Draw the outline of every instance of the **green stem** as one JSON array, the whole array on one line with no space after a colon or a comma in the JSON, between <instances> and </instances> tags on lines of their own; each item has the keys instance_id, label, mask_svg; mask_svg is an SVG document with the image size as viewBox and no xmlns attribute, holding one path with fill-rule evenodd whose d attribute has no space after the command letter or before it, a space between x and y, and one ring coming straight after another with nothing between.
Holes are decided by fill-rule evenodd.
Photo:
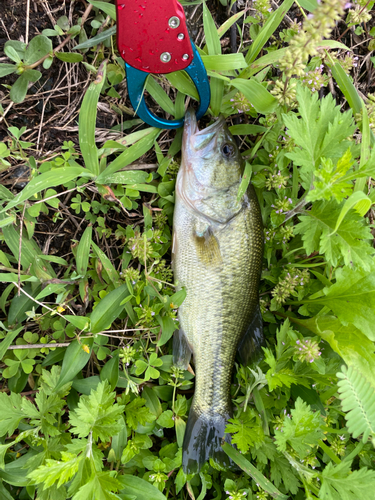
<instances>
[{"instance_id":1,"label":"green stem","mask_svg":"<svg viewBox=\"0 0 375 500\"><path fill-rule=\"evenodd\" d=\"M365 445L361 440L351 453L344 458L343 461L352 461L362 450Z\"/></svg>"},{"instance_id":2,"label":"green stem","mask_svg":"<svg viewBox=\"0 0 375 500\"><path fill-rule=\"evenodd\" d=\"M323 451L337 464L341 464L341 460L333 453L332 449L325 444L321 439L320 441L319 439L318 444Z\"/></svg>"},{"instance_id":3,"label":"green stem","mask_svg":"<svg viewBox=\"0 0 375 500\"><path fill-rule=\"evenodd\" d=\"M296 5L297 5L305 19L307 19L307 16L305 12L297 0L295 0Z\"/></svg>"}]
</instances>

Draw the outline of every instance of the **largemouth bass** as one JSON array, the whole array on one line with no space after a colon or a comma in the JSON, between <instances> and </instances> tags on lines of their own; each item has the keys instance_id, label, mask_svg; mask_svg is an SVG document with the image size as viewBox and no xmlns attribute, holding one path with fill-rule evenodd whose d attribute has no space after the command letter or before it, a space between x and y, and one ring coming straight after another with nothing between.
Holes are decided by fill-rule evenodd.
<instances>
[{"instance_id":1,"label":"largemouth bass","mask_svg":"<svg viewBox=\"0 0 375 500\"><path fill-rule=\"evenodd\" d=\"M260 313L258 292L263 248L263 231L260 209L254 189L251 184L241 200L237 202L237 195L243 172L243 162L235 142L222 118L201 132L198 128L194 111L188 110L185 119L182 150L182 162L177 178L173 233L172 261L177 288L186 287L187 296L179 309L180 330L174 334L174 364L186 369L193 354L196 375L195 392L188 419L183 444L183 468L186 473L197 473L206 460L212 458L222 465L228 466L230 461L221 448L223 438L230 443L230 436L225 435L226 420L231 417L230 383L235 356L238 349L241 361L246 363L263 341L262 320Z\"/></svg>"}]
</instances>

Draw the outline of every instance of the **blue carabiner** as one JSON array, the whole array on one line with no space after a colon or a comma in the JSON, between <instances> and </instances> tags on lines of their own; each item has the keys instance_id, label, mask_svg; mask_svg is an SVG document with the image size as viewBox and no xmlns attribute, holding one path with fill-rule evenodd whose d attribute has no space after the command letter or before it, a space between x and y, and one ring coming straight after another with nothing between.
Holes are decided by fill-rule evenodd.
<instances>
[{"instance_id":1,"label":"blue carabiner","mask_svg":"<svg viewBox=\"0 0 375 500\"><path fill-rule=\"evenodd\" d=\"M135 68L126 63L126 73L128 93L131 103L138 116L146 123L156 128L173 129L182 127L184 123L184 118L176 120L168 120L160 118L150 111L146 104L143 93L145 85L145 81L149 73ZM195 46L192 44L194 56L192 61L189 66L185 69L197 88L200 102L199 107L196 113L197 121L203 116L208 108L210 101L210 87L207 74L202 60Z\"/></svg>"}]
</instances>

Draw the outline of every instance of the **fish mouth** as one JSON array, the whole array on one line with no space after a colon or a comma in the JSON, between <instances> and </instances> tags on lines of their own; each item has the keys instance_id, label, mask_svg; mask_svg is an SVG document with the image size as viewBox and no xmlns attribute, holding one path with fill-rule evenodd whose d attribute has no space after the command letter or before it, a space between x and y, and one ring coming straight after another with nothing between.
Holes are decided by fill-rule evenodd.
<instances>
[{"instance_id":1,"label":"fish mouth","mask_svg":"<svg viewBox=\"0 0 375 500\"><path fill-rule=\"evenodd\" d=\"M186 112L185 116L184 133L184 142L186 145L190 144L195 151L205 148L217 134L226 124L225 119L221 117L208 127L201 130L199 129L196 117L195 112L191 107Z\"/></svg>"}]
</instances>

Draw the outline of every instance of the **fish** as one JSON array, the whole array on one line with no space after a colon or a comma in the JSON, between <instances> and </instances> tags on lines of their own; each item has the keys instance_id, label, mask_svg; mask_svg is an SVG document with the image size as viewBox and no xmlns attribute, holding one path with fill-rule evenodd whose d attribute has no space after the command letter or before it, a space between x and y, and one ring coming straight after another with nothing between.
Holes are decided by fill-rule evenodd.
<instances>
[{"instance_id":1,"label":"fish","mask_svg":"<svg viewBox=\"0 0 375 500\"><path fill-rule=\"evenodd\" d=\"M232 416L230 389L232 372L237 351L243 365L254 360L264 342L262 320L259 304L259 284L261 272L263 251L263 228L260 208L254 188L251 184L240 200L236 199L243 176L244 163L235 141L228 129L224 119L220 118L200 132L194 111L188 108L185 118L182 143L182 159L176 181L172 244L172 265L177 290L185 289L186 296L178 311L179 329L173 335L173 362L178 368L187 369L193 356L195 372L195 390L184 434L182 466L186 474L197 473L208 459L212 459L225 468L233 465L221 446L224 441L230 443L230 435L225 434L226 423Z\"/></svg>"}]
</instances>

